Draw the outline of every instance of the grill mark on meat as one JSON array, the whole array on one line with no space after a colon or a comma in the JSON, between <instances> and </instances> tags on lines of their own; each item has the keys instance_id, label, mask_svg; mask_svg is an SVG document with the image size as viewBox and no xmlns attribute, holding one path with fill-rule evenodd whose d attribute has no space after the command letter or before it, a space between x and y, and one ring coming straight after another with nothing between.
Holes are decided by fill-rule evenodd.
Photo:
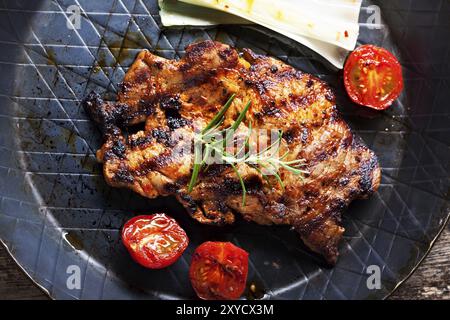
<instances>
[{"instance_id":1,"label":"grill mark on meat","mask_svg":"<svg viewBox=\"0 0 450 320\"><path fill-rule=\"evenodd\" d=\"M312 232L312 230L319 228L323 225L324 221L331 219L335 220L340 218L339 216L343 209L345 209L347 205L346 201L342 199L336 199L330 206L329 208L320 214L316 215L311 218L306 217L306 218L302 219L301 223L297 223L295 226L298 231L302 234L308 234Z\"/></svg>"},{"instance_id":2,"label":"grill mark on meat","mask_svg":"<svg viewBox=\"0 0 450 320\"><path fill-rule=\"evenodd\" d=\"M169 110L174 111L179 111L181 107L180 97L178 93L174 95L169 95L163 96L161 97L159 102L160 104L160 108L165 111Z\"/></svg>"},{"instance_id":3,"label":"grill mark on meat","mask_svg":"<svg viewBox=\"0 0 450 320\"><path fill-rule=\"evenodd\" d=\"M146 136L141 136L134 138L129 139L128 144L131 148L135 148L142 149L150 145L153 141L153 137L149 135L144 135Z\"/></svg>"},{"instance_id":4,"label":"grill mark on meat","mask_svg":"<svg viewBox=\"0 0 450 320\"><path fill-rule=\"evenodd\" d=\"M230 168L230 166L226 164L211 164L205 172L204 170L201 174L206 177L213 177L218 176L222 173L228 168Z\"/></svg>"},{"instance_id":5,"label":"grill mark on meat","mask_svg":"<svg viewBox=\"0 0 450 320\"><path fill-rule=\"evenodd\" d=\"M139 100L138 109L139 111L129 115L127 118L127 122L129 122L137 116L140 115L144 115L149 116L155 113L156 109L155 105L156 105L157 100L153 98L154 99L145 98L147 99L143 99Z\"/></svg>"},{"instance_id":6,"label":"grill mark on meat","mask_svg":"<svg viewBox=\"0 0 450 320\"><path fill-rule=\"evenodd\" d=\"M231 178L224 178L222 183L218 184L213 184L212 188L217 192L221 194L226 195L232 194L233 195L242 194L242 188L239 180ZM262 178L256 175L252 175L248 177L244 177L244 183L248 194L254 194L259 192L262 187L263 183Z\"/></svg>"},{"instance_id":7,"label":"grill mark on meat","mask_svg":"<svg viewBox=\"0 0 450 320\"><path fill-rule=\"evenodd\" d=\"M121 164L120 164L112 179L117 182L122 183L133 183L134 181L134 177L131 171L125 165Z\"/></svg>"},{"instance_id":8,"label":"grill mark on meat","mask_svg":"<svg viewBox=\"0 0 450 320\"><path fill-rule=\"evenodd\" d=\"M178 95L170 95L161 97L159 103L161 109L165 112L166 122L168 127L173 130L180 128L190 123L180 115L179 111L181 107L180 96Z\"/></svg>"},{"instance_id":9,"label":"grill mark on meat","mask_svg":"<svg viewBox=\"0 0 450 320\"><path fill-rule=\"evenodd\" d=\"M191 215L195 213L197 211L198 207L197 203L195 202L191 196L185 193L179 191L178 196L182 201L184 206L188 211L189 214Z\"/></svg>"},{"instance_id":10,"label":"grill mark on meat","mask_svg":"<svg viewBox=\"0 0 450 320\"><path fill-rule=\"evenodd\" d=\"M370 158L368 161L364 161L361 166L360 168L360 172L359 172L361 177L359 182L359 186L362 193L365 194L369 194L373 192L373 187L372 183L373 177L373 173L374 169L378 164L375 158Z\"/></svg>"},{"instance_id":11,"label":"grill mark on meat","mask_svg":"<svg viewBox=\"0 0 450 320\"><path fill-rule=\"evenodd\" d=\"M277 72L274 78L275 79L279 82L287 81L295 79L301 79L303 75L303 72L296 70L288 69L280 72Z\"/></svg>"},{"instance_id":12,"label":"grill mark on meat","mask_svg":"<svg viewBox=\"0 0 450 320\"><path fill-rule=\"evenodd\" d=\"M104 156L104 160L106 161L119 158L120 159L124 159L125 157L126 146L125 145L121 139L119 139L112 142L112 146L105 152Z\"/></svg>"},{"instance_id":13,"label":"grill mark on meat","mask_svg":"<svg viewBox=\"0 0 450 320\"><path fill-rule=\"evenodd\" d=\"M165 130L155 129L154 128L151 132L151 136L156 139L156 141L166 146L167 147L172 147L174 146L174 142L172 141L170 133Z\"/></svg>"},{"instance_id":14,"label":"grill mark on meat","mask_svg":"<svg viewBox=\"0 0 450 320\"><path fill-rule=\"evenodd\" d=\"M170 111L166 111L166 122L168 127L173 130L186 126L188 123L188 121L182 117L181 116L178 112Z\"/></svg>"},{"instance_id":15,"label":"grill mark on meat","mask_svg":"<svg viewBox=\"0 0 450 320\"><path fill-rule=\"evenodd\" d=\"M167 194L176 194L179 189L180 189L180 185L176 183L168 183L163 186L164 193L165 192Z\"/></svg>"},{"instance_id":16,"label":"grill mark on meat","mask_svg":"<svg viewBox=\"0 0 450 320\"><path fill-rule=\"evenodd\" d=\"M293 127L287 130L287 131L283 133L283 137L288 144L290 144L298 137L297 128Z\"/></svg>"},{"instance_id":17,"label":"grill mark on meat","mask_svg":"<svg viewBox=\"0 0 450 320\"><path fill-rule=\"evenodd\" d=\"M309 136L310 138L310 129L307 128L309 127L301 127L294 125L295 126L291 126L288 130L283 133L283 137L288 144L291 144L299 140L302 144L306 144L308 141Z\"/></svg>"},{"instance_id":18,"label":"grill mark on meat","mask_svg":"<svg viewBox=\"0 0 450 320\"><path fill-rule=\"evenodd\" d=\"M276 106L274 101L273 100L270 104L263 107L262 111L259 116L260 117L262 118L266 116L275 117L279 117L281 116L280 109Z\"/></svg>"},{"instance_id":19,"label":"grill mark on meat","mask_svg":"<svg viewBox=\"0 0 450 320\"><path fill-rule=\"evenodd\" d=\"M166 149L163 153L159 154L153 158L144 160L137 168L131 169L130 167L129 171L134 175L139 176L144 176L153 171L157 171L161 173L160 170L172 162L172 154L171 149Z\"/></svg>"}]
</instances>

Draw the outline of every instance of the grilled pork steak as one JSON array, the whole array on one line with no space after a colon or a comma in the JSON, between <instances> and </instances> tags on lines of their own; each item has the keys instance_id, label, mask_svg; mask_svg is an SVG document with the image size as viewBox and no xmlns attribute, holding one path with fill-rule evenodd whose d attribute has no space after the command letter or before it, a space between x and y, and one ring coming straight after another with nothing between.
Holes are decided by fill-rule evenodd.
<instances>
[{"instance_id":1,"label":"grilled pork steak","mask_svg":"<svg viewBox=\"0 0 450 320\"><path fill-rule=\"evenodd\" d=\"M276 224L291 225L310 249L320 254L331 264L335 264L338 254L337 246L345 229L340 224L342 212L352 200L366 197L378 189L380 182L380 169L375 154L353 136L347 124L338 116L333 93L325 83L309 74L305 74L274 58L255 54L247 49L241 54L227 45L211 41L206 41L187 46L185 57L178 61L161 58L145 50L141 52L125 76L117 102L106 102L93 92L83 102L85 109L104 131L105 143L97 154L98 161L103 162L105 179L110 186L128 188L148 198L173 195L183 204L190 215L201 223L220 225L232 223L237 211L246 219L261 224ZM263 177L260 171L245 163L238 164L237 168L245 183L248 197L243 205L241 184L234 170L226 164L211 165L199 175L198 182L191 193L186 192L193 166L193 154L189 148L187 152L174 152L207 125L233 93L237 96L225 115L223 127L231 125L247 102L252 101L241 128L245 128L251 122L253 128L283 130L282 147L289 151L289 159L305 159L304 169L309 172L302 177L282 168L279 173L284 185L284 189L273 176ZM129 136L124 135L120 129L145 121L145 129Z\"/></svg>"}]
</instances>

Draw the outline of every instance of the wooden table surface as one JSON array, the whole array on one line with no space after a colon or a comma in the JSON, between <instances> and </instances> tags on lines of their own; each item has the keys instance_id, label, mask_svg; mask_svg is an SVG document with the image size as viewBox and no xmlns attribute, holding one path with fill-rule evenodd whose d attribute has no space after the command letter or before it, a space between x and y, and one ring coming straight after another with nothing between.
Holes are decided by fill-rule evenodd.
<instances>
[{"instance_id":1,"label":"wooden table surface","mask_svg":"<svg viewBox=\"0 0 450 320\"><path fill-rule=\"evenodd\" d=\"M436 242L431 252L415 272L389 299L450 299L450 224ZM0 247L0 299L48 299L48 297L38 288L31 281L17 266L1 245Z\"/></svg>"}]
</instances>

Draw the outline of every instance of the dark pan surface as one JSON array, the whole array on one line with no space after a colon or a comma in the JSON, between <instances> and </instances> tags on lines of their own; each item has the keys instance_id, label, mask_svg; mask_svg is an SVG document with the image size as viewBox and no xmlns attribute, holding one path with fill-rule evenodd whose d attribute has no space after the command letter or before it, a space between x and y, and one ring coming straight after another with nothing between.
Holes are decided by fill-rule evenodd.
<instances>
[{"instance_id":1,"label":"dark pan surface","mask_svg":"<svg viewBox=\"0 0 450 320\"><path fill-rule=\"evenodd\" d=\"M57 299L160 299L195 298L187 273L191 255L196 246L207 240L232 241L250 252L249 284L254 282L265 299L377 299L386 297L412 272L423 258L448 219L449 210L450 132L450 2L445 0L423 1L393 0L374 3L381 8L382 22L372 31L366 23L374 2L364 1L360 21L362 25L359 42L383 45L399 57L404 67L405 89L400 99L386 112L376 112L356 107L346 97L340 73L311 51L281 36L256 26L223 26L212 28L160 29L156 0L126 0L94 1L90 0L12 1L0 1L0 176L0 238L17 261L33 280ZM112 189L106 185L93 153L101 144L100 134L79 106L79 102L91 89L113 97L119 83L141 47L168 58L181 57L186 45L199 39L212 39L275 56L302 70L316 75L329 82L338 95L338 107L351 126L378 155L383 169L382 186L371 199L353 203L344 217L345 238L340 247L341 257L335 268L327 268L321 260L307 251L294 232L282 227L264 227L242 221L222 229L200 225L189 218L172 198L149 200L125 190ZM178 220L190 237L191 243L182 259L168 269L157 271L146 270L133 263L120 243L119 232L123 223L135 214L165 211ZM66 9L74 4L82 8L81 30L70 30L65 26L69 15ZM373 290L367 288L367 268L372 265L380 266L382 288ZM81 289L68 289L68 266L80 267Z\"/></svg>"}]
</instances>

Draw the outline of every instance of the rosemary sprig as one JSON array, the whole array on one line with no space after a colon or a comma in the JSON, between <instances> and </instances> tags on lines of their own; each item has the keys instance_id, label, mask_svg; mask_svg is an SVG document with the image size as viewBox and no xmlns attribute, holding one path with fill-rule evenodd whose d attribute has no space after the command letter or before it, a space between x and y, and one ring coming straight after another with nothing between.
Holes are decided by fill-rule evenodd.
<instances>
[{"instance_id":1,"label":"rosemary sprig","mask_svg":"<svg viewBox=\"0 0 450 320\"><path fill-rule=\"evenodd\" d=\"M280 157L277 157L282 141L282 131L279 131L277 139L269 146L255 154L252 153L249 146L249 141L252 134L252 125L250 121L248 131L243 144L236 154L230 154L226 149L226 145L231 142L234 137L236 131L244 119L248 110L251 105L251 100L247 103L234 123L230 127L220 131L218 130L223 120L224 115L231 105L235 97L234 93L221 109L201 132L195 136L194 147L194 165L190 181L188 187L188 192L192 191L197 181L199 173L213 152L219 155L222 161L230 165L238 177L242 190L242 206L245 206L247 190L243 179L236 165L242 163L247 163L254 168L270 183L268 175L263 173L261 169L270 170L272 175L275 177L283 190L286 189L278 172L280 167L296 175L309 172L298 168L304 165L305 159L298 159L285 161L290 152L287 152ZM202 155L202 149L203 145L205 149L205 156ZM216 137L223 137L225 134L225 139ZM243 155L240 154L246 151Z\"/></svg>"}]
</instances>

